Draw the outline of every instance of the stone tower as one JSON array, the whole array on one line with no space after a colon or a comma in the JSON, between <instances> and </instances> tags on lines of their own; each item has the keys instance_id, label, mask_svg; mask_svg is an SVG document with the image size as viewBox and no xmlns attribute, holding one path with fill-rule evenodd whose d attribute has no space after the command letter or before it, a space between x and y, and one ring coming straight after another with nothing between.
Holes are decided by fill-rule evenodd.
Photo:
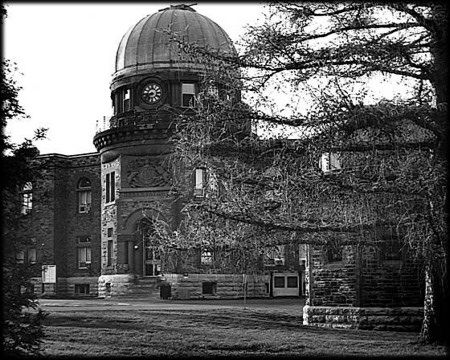
<instances>
[{"instance_id":1,"label":"stone tower","mask_svg":"<svg viewBox=\"0 0 450 360\"><path fill-rule=\"evenodd\" d=\"M99 281L99 295L122 293L138 278L157 276L162 270L158 254L152 246L151 230L146 239L136 235L146 220L161 219L175 227L179 219L179 206L171 192L173 168L167 158L171 151L170 136L174 130L175 115L192 111L194 100L199 91L207 69L206 64L182 51L185 44L194 44L220 55L233 56L236 52L228 35L215 23L186 5L175 5L147 16L138 22L123 36L116 53L115 70L110 87L114 112L109 121L109 128L95 135L94 143L101 156L101 275Z\"/></svg>"}]
</instances>

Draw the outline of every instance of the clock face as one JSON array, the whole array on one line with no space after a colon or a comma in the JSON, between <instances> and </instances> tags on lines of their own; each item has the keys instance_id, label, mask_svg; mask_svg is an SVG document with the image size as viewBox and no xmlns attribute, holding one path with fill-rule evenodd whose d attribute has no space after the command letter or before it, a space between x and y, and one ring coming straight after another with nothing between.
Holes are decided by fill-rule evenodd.
<instances>
[{"instance_id":1,"label":"clock face","mask_svg":"<svg viewBox=\"0 0 450 360\"><path fill-rule=\"evenodd\" d=\"M154 104L158 102L161 98L162 94L162 89L160 85L156 83L149 83L143 88L141 97L144 101L149 104Z\"/></svg>"}]
</instances>

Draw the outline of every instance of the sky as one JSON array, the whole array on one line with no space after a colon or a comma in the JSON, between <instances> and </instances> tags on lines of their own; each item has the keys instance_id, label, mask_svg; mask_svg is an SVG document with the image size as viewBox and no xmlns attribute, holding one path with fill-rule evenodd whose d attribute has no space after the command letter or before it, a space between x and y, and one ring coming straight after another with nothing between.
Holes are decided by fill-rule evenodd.
<instances>
[{"instance_id":1,"label":"sky","mask_svg":"<svg viewBox=\"0 0 450 360\"><path fill-rule=\"evenodd\" d=\"M175 3L80 3L5 3L8 14L3 26L4 56L17 64L20 74L16 74L17 84L22 87L18 100L30 118L11 121L4 131L15 142L21 142L25 138L32 138L35 129L42 127L49 128L46 139L35 143L42 154L57 153L69 155L87 153L96 151L92 141L96 128L96 122L111 114L110 91L109 87L114 68L114 62L117 48L122 37L129 28L146 16ZM246 25L255 23L261 16L263 6L255 2L251 3L216 3L198 2L194 9L199 13L208 17L222 27L235 43L244 34Z\"/></svg>"}]
</instances>

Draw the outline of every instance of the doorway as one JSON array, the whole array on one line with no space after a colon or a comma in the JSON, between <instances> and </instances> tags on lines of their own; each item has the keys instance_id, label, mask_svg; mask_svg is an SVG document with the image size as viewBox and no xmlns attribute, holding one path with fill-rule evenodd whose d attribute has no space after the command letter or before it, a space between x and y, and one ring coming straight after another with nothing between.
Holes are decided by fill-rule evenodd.
<instances>
[{"instance_id":1,"label":"doorway","mask_svg":"<svg viewBox=\"0 0 450 360\"><path fill-rule=\"evenodd\" d=\"M153 223L150 219L144 218L138 223L138 229L139 241L141 246L138 247L142 249L140 256L142 260L140 269L138 271L145 277L157 276L161 274L161 255Z\"/></svg>"}]
</instances>

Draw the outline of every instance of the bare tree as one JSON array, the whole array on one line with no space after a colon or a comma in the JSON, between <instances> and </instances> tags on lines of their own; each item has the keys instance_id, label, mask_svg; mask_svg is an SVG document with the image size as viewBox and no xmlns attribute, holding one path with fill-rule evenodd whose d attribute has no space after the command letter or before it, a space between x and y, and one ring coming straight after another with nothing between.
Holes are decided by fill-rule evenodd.
<instances>
[{"instance_id":1,"label":"bare tree","mask_svg":"<svg viewBox=\"0 0 450 360\"><path fill-rule=\"evenodd\" d=\"M183 47L183 51L201 54L201 62L207 57L215 70L206 76L195 114L180 116L175 143L175 156L185 169L207 168L210 176L205 180L212 188L204 198L189 202L185 209L196 216L186 216L182 224L183 230L166 236L177 242L190 243L214 238L238 246L256 242L262 247L286 239L313 244L323 244L331 234L345 243L374 243L373 230L380 226L396 228L423 264L425 283L424 316L422 339L426 341L444 341L448 330L448 313L445 306L448 300L447 269L448 247L446 222L447 218L446 144L447 50L447 8L439 4L393 3L279 3L269 6L267 17L262 24L249 27L238 58L224 58L193 45ZM410 92L402 98L368 103L363 84L376 77L402 80ZM307 113L291 108L287 116L277 108L273 93L285 89L292 89L292 99L309 97L310 107ZM319 170L318 161L324 153L338 155L342 167L328 175ZM191 190L188 172L182 172L174 187L187 199ZM206 222L208 231L191 238L190 233ZM238 101L240 91L253 101L252 107ZM212 226L210 216L221 220L220 226ZM242 78L236 79L236 65L242 68ZM259 135L271 135L265 141L255 134L255 128ZM261 236L255 229L264 229L268 236ZM295 134L288 140L286 129Z\"/></svg>"}]
</instances>

